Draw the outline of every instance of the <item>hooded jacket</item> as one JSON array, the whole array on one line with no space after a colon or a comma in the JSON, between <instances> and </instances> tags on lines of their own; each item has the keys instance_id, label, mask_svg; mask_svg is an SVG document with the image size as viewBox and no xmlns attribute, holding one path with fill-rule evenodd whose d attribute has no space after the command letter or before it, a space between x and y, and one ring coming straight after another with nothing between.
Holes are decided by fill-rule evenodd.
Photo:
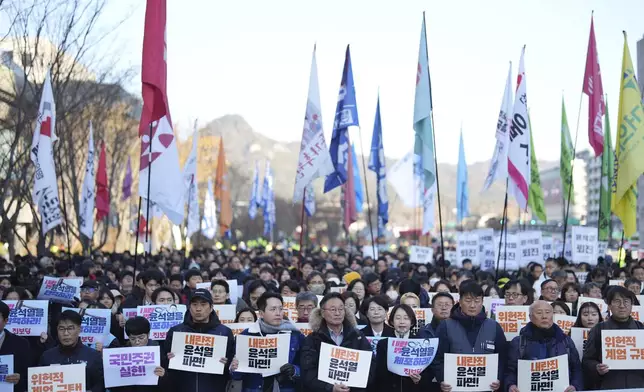
<instances>
[{"instance_id":1,"label":"hooded jacket","mask_svg":"<svg viewBox=\"0 0 644 392\"><path fill-rule=\"evenodd\" d=\"M228 361L224 368L224 374L220 375L191 372L170 369L168 372L168 381L172 391L209 392L225 392L229 366L234 354L234 337L231 330L221 323L215 312L211 312L210 317L207 323L195 323L192 319L190 312L188 311L183 323L171 327L167 335L164 345L165 353L171 352L173 336L175 332L197 333L223 336L227 337L226 357Z\"/></svg>"},{"instance_id":2,"label":"hooded jacket","mask_svg":"<svg viewBox=\"0 0 644 392\"><path fill-rule=\"evenodd\" d=\"M39 366L63 365L86 363L86 390L93 392L104 392L104 386L103 366L101 354L97 351L84 345L79 339L74 347L65 347L60 345L44 352L40 359Z\"/></svg>"},{"instance_id":3,"label":"hooded jacket","mask_svg":"<svg viewBox=\"0 0 644 392\"><path fill-rule=\"evenodd\" d=\"M336 345L331 336L322 315L320 308L316 308L311 314L309 318L309 324L312 330L311 334L305 338L300 357L302 378L302 382L308 392L331 392L334 385L318 380L318 367L320 359L320 350L322 342L332 345ZM343 325L343 339L340 346L346 348L372 352L371 346L368 340L356 327L356 323L355 316L350 312L345 311L345 315ZM372 356L368 380L368 385L374 381L375 375L375 358ZM358 388L351 388L351 392L355 392L366 391L366 389Z\"/></svg>"}]
</instances>

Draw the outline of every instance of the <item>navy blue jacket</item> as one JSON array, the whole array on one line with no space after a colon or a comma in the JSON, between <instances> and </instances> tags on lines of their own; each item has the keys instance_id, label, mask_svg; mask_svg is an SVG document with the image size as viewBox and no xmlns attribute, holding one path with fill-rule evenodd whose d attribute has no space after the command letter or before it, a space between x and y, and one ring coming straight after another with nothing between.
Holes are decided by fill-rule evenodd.
<instances>
[{"instance_id":1,"label":"navy blue jacket","mask_svg":"<svg viewBox=\"0 0 644 392\"><path fill-rule=\"evenodd\" d=\"M44 352L40 359L39 366L64 365L86 363L86 387L87 391L96 392L104 392L104 386L103 366L101 354L97 351L84 345L79 339L74 347L68 348L60 345Z\"/></svg>"},{"instance_id":2,"label":"navy blue jacket","mask_svg":"<svg viewBox=\"0 0 644 392\"><path fill-rule=\"evenodd\" d=\"M583 390L584 386L581 367L581 362L579 355L571 338L564 333L556 324L553 324L554 336L545 338L541 336L536 336L537 327L530 322L520 331L520 336L515 338L511 341L508 353L508 359L505 374L505 386L506 390L513 385L518 385L518 378L517 374L518 366L518 360L540 360L568 354L569 384L575 387L577 391ZM521 353L521 338L523 337L525 343L523 353ZM520 354L524 355L520 358Z\"/></svg>"},{"instance_id":3,"label":"navy blue jacket","mask_svg":"<svg viewBox=\"0 0 644 392\"><path fill-rule=\"evenodd\" d=\"M207 374L169 369L168 374L168 382L170 383L172 391L209 392L225 392L228 375L228 369L234 355L234 337L231 330L220 322L215 312L212 312L207 323L194 323L188 310L183 323L170 328L167 335L164 346L165 353L171 352L172 342L174 332L198 333L225 336L228 338L227 342L226 357L228 361L224 368L224 375Z\"/></svg>"}]
</instances>

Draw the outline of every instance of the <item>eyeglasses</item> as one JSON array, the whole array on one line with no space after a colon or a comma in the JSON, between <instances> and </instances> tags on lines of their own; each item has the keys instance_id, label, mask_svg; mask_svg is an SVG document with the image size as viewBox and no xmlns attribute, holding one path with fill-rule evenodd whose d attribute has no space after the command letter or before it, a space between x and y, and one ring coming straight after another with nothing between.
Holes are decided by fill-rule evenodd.
<instances>
[{"instance_id":1,"label":"eyeglasses","mask_svg":"<svg viewBox=\"0 0 644 392\"><path fill-rule=\"evenodd\" d=\"M627 299L625 300L621 300L617 299L619 300L613 300L611 303L612 306L621 307L628 307L632 305L632 301Z\"/></svg>"},{"instance_id":2,"label":"eyeglasses","mask_svg":"<svg viewBox=\"0 0 644 392\"><path fill-rule=\"evenodd\" d=\"M449 303L435 303L433 306L434 308L447 309L452 307L453 305Z\"/></svg>"},{"instance_id":3,"label":"eyeglasses","mask_svg":"<svg viewBox=\"0 0 644 392\"><path fill-rule=\"evenodd\" d=\"M505 294L505 298L512 299L516 299L524 295L522 293L512 292L506 292Z\"/></svg>"},{"instance_id":4,"label":"eyeglasses","mask_svg":"<svg viewBox=\"0 0 644 392\"><path fill-rule=\"evenodd\" d=\"M228 293L224 290L212 290L212 293L215 295L224 295Z\"/></svg>"},{"instance_id":5,"label":"eyeglasses","mask_svg":"<svg viewBox=\"0 0 644 392\"><path fill-rule=\"evenodd\" d=\"M546 287L545 289L544 287L542 291L553 292L558 292L560 291L559 288L551 287Z\"/></svg>"},{"instance_id":6,"label":"eyeglasses","mask_svg":"<svg viewBox=\"0 0 644 392\"><path fill-rule=\"evenodd\" d=\"M75 326L69 326L67 327L58 327L57 329L58 333L63 334L68 333L66 334L71 334L75 331L77 327Z\"/></svg>"},{"instance_id":7,"label":"eyeglasses","mask_svg":"<svg viewBox=\"0 0 644 392\"><path fill-rule=\"evenodd\" d=\"M342 308L323 308L323 310L327 311L330 313L335 314L339 314L344 313L345 310L343 306Z\"/></svg>"},{"instance_id":8,"label":"eyeglasses","mask_svg":"<svg viewBox=\"0 0 644 392\"><path fill-rule=\"evenodd\" d=\"M83 287L85 288L81 288L81 292L86 293L93 293L97 290L95 288L87 287Z\"/></svg>"},{"instance_id":9,"label":"eyeglasses","mask_svg":"<svg viewBox=\"0 0 644 392\"><path fill-rule=\"evenodd\" d=\"M149 337L146 335L139 335L137 336L129 336L129 340L133 343L142 343Z\"/></svg>"},{"instance_id":10,"label":"eyeglasses","mask_svg":"<svg viewBox=\"0 0 644 392\"><path fill-rule=\"evenodd\" d=\"M297 307L298 311L312 311L315 307L312 305L307 306L301 305Z\"/></svg>"}]
</instances>

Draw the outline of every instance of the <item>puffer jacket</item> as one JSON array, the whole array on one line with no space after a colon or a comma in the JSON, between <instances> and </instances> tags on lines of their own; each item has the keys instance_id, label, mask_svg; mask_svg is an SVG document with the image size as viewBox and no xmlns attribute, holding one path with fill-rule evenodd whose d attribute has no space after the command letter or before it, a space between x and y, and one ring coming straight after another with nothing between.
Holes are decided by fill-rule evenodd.
<instances>
[{"instance_id":1,"label":"puffer jacket","mask_svg":"<svg viewBox=\"0 0 644 392\"><path fill-rule=\"evenodd\" d=\"M234 355L234 337L232 331L220 322L215 312L212 312L207 323L194 323L189 312L186 312L184 323L173 326L168 332L164 345L165 354L171 352L173 336L175 332L197 333L223 336L227 337L226 357L228 361L224 368L224 375L219 375L182 371L170 369L168 372L168 381L172 391L209 392L224 392L229 374L229 367Z\"/></svg>"},{"instance_id":2,"label":"puffer jacket","mask_svg":"<svg viewBox=\"0 0 644 392\"><path fill-rule=\"evenodd\" d=\"M332 345L336 345L331 337L327 326L322 316L321 309L317 308L311 314L309 318L309 324L313 332L305 338L300 357L302 377L302 383L305 387L307 392L331 392L334 385L318 380L318 367L320 359L320 350L322 342ZM372 348L366 337L356 327L356 323L355 316L349 311L345 311L343 330L343 338L340 347L371 352ZM372 355L370 370L368 380L368 385L373 383L375 376L375 357ZM366 388L355 388L351 387L351 392L357 392L366 391ZM325 358L322 360L329 360Z\"/></svg>"}]
</instances>

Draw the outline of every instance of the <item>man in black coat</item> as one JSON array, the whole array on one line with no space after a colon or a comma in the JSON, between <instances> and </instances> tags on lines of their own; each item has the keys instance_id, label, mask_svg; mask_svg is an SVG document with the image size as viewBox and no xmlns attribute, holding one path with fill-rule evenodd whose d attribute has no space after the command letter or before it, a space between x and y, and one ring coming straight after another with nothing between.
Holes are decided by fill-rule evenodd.
<instances>
[{"instance_id":1,"label":"man in black coat","mask_svg":"<svg viewBox=\"0 0 644 392\"><path fill-rule=\"evenodd\" d=\"M5 329L9 319L10 309L6 303L0 301L0 355L14 355L14 372L7 375L5 381L14 384L14 391L25 391L27 387L28 367L32 365L32 360L29 342L24 338L16 335Z\"/></svg>"}]
</instances>

